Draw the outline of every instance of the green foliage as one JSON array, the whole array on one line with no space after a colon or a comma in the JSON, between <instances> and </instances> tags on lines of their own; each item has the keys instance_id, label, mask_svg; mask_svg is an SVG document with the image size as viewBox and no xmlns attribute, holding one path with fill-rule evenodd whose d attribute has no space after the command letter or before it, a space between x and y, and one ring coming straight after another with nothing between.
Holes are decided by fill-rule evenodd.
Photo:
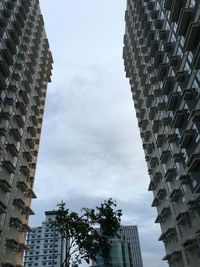
<instances>
[{"instance_id":1,"label":"green foliage","mask_svg":"<svg viewBox=\"0 0 200 267\"><path fill-rule=\"evenodd\" d=\"M81 262L81 260L85 260L89 264L90 260L95 260L98 253L103 256L103 257L108 266L109 265L110 257L110 238L116 236L119 228L122 214L122 210L116 210L116 202L110 198L102 203L94 209L84 208L81 211L81 215L75 212L71 212L65 208L65 203L61 202L58 206L59 208L55 219L52 223L52 227L55 227L60 234L63 239L66 243L66 253L64 258L63 267L65 266L68 267L72 262L73 266Z\"/></svg>"}]
</instances>

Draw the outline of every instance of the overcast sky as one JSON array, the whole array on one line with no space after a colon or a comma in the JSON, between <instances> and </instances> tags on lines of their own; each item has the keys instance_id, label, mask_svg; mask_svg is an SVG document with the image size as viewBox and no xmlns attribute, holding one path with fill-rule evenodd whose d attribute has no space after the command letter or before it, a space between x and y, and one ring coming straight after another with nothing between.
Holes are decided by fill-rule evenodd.
<instances>
[{"instance_id":1,"label":"overcast sky","mask_svg":"<svg viewBox=\"0 0 200 267\"><path fill-rule=\"evenodd\" d=\"M126 225L138 224L144 267L161 267L168 266L161 260L165 254L162 243L157 241L161 232L159 226L154 224L156 213L155 209L151 207L153 197L151 192L147 191L149 179L136 120L129 84L125 76L122 58L122 52L124 28L124 13L126 5L126 0L40 0L42 12L44 17L46 29L54 61L52 83L49 85L36 175L35 189L38 199L34 200L32 206L36 214L31 220L31 226L38 226L44 218L44 210L56 209L56 204L62 200L66 201L70 209L78 210L82 207L92 207L102 201L111 197L117 201L118 207L123 209L122 223Z\"/></svg>"}]
</instances>

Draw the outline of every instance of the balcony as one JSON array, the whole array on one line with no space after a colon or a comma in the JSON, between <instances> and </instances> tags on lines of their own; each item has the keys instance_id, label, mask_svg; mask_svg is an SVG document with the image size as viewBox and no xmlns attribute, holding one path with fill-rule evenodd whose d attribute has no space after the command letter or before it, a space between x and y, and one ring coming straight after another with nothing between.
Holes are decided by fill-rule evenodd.
<instances>
[{"instance_id":1,"label":"balcony","mask_svg":"<svg viewBox=\"0 0 200 267\"><path fill-rule=\"evenodd\" d=\"M16 46L14 40L12 38L12 37L6 40L6 42L8 47L13 55L16 54L17 50L16 51Z\"/></svg>"},{"instance_id":2,"label":"balcony","mask_svg":"<svg viewBox=\"0 0 200 267\"><path fill-rule=\"evenodd\" d=\"M152 152L155 148L154 143L149 143L147 146L147 150L148 154L151 154Z\"/></svg>"},{"instance_id":3,"label":"balcony","mask_svg":"<svg viewBox=\"0 0 200 267\"><path fill-rule=\"evenodd\" d=\"M29 250L30 249L29 246L28 246L24 243L19 243L18 250L20 253L21 251L24 252L24 250ZM23 265L19 266L18 265L15 267L23 267Z\"/></svg>"},{"instance_id":4,"label":"balcony","mask_svg":"<svg viewBox=\"0 0 200 267\"><path fill-rule=\"evenodd\" d=\"M145 119L141 121L141 127L143 131L146 130L148 124L148 120L145 120Z\"/></svg>"},{"instance_id":5,"label":"balcony","mask_svg":"<svg viewBox=\"0 0 200 267\"><path fill-rule=\"evenodd\" d=\"M180 82L179 83L184 81L185 76L185 72L183 71L179 71L177 72L176 73L176 82Z\"/></svg>"},{"instance_id":6,"label":"balcony","mask_svg":"<svg viewBox=\"0 0 200 267\"><path fill-rule=\"evenodd\" d=\"M25 143L26 141L26 145L27 143L29 147L31 149L33 149L34 145L33 139L29 138L26 138Z\"/></svg>"},{"instance_id":7,"label":"balcony","mask_svg":"<svg viewBox=\"0 0 200 267\"><path fill-rule=\"evenodd\" d=\"M162 29L163 24L163 20L159 19L156 19L154 23L155 29L159 30Z\"/></svg>"},{"instance_id":8,"label":"balcony","mask_svg":"<svg viewBox=\"0 0 200 267\"><path fill-rule=\"evenodd\" d=\"M174 250L170 256L170 258L171 262L175 262L180 260L182 258L182 254L180 250L176 250L175 252Z\"/></svg>"},{"instance_id":9,"label":"balcony","mask_svg":"<svg viewBox=\"0 0 200 267\"><path fill-rule=\"evenodd\" d=\"M182 4L182 1L173 1L172 4L171 14L170 18L172 22L177 22L179 18L179 15Z\"/></svg>"},{"instance_id":10,"label":"balcony","mask_svg":"<svg viewBox=\"0 0 200 267\"><path fill-rule=\"evenodd\" d=\"M164 30L160 30L159 32L159 36L160 40L166 41L165 40L167 39L169 32L170 31Z\"/></svg>"},{"instance_id":11,"label":"balcony","mask_svg":"<svg viewBox=\"0 0 200 267\"><path fill-rule=\"evenodd\" d=\"M8 77L10 74L9 66L8 66L6 62L1 60L0 63L0 69L4 76L4 77Z\"/></svg>"},{"instance_id":12,"label":"balcony","mask_svg":"<svg viewBox=\"0 0 200 267\"><path fill-rule=\"evenodd\" d=\"M10 29L10 34L12 37L15 43L15 45L18 45L20 41L19 38L19 36L15 29L11 30Z\"/></svg>"},{"instance_id":13,"label":"balcony","mask_svg":"<svg viewBox=\"0 0 200 267\"><path fill-rule=\"evenodd\" d=\"M15 139L15 140L19 142L19 140L20 142L22 137L23 131L24 130L16 128L12 128L11 130L10 128L10 133Z\"/></svg>"},{"instance_id":14,"label":"balcony","mask_svg":"<svg viewBox=\"0 0 200 267\"><path fill-rule=\"evenodd\" d=\"M30 126L27 128L27 131L32 135L30 136L35 137L36 133L36 131L34 127Z\"/></svg>"},{"instance_id":15,"label":"balcony","mask_svg":"<svg viewBox=\"0 0 200 267\"><path fill-rule=\"evenodd\" d=\"M173 190L170 195L170 198L172 202L176 202L180 196L180 192L181 194L180 189L173 189Z\"/></svg>"},{"instance_id":16,"label":"balcony","mask_svg":"<svg viewBox=\"0 0 200 267\"><path fill-rule=\"evenodd\" d=\"M1 200L0 203L0 214L5 214L6 212L7 207L5 205Z\"/></svg>"},{"instance_id":17,"label":"balcony","mask_svg":"<svg viewBox=\"0 0 200 267\"><path fill-rule=\"evenodd\" d=\"M13 157L17 157L19 152L19 148L18 150L14 144L7 144L7 150L10 152Z\"/></svg>"},{"instance_id":18,"label":"balcony","mask_svg":"<svg viewBox=\"0 0 200 267\"><path fill-rule=\"evenodd\" d=\"M190 118L191 117L193 122L199 122L200 113L200 109L195 109L193 110L192 110L191 114Z\"/></svg>"},{"instance_id":19,"label":"balcony","mask_svg":"<svg viewBox=\"0 0 200 267\"><path fill-rule=\"evenodd\" d=\"M150 108L154 99L154 95L148 95L146 101L146 107L149 108Z\"/></svg>"},{"instance_id":20,"label":"balcony","mask_svg":"<svg viewBox=\"0 0 200 267\"><path fill-rule=\"evenodd\" d=\"M6 26L8 22L8 20L4 17L3 17L1 13L0 20L0 27L2 28L6 27ZM2 14L2 11L1 12Z\"/></svg>"},{"instance_id":21,"label":"balcony","mask_svg":"<svg viewBox=\"0 0 200 267\"><path fill-rule=\"evenodd\" d=\"M152 1L148 1L147 6L148 11L149 10L153 10L154 8L154 4L156 4Z\"/></svg>"},{"instance_id":22,"label":"balcony","mask_svg":"<svg viewBox=\"0 0 200 267\"><path fill-rule=\"evenodd\" d=\"M27 161L30 162L32 161L32 154L31 156L30 152L26 151L23 152L23 157L26 158Z\"/></svg>"},{"instance_id":23,"label":"balcony","mask_svg":"<svg viewBox=\"0 0 200 267\"><path fill-rule=\"evenodd\" d=\"M10 184L6 179L0 178L0 187L3 191L7 193L7 192L11 192L11 185Z\"/></svg>"},{"instance_id":24,"label":"balcony","mask_svg":"<svg viewBox=\"0 0 200 267\"><path fill-rule=\"evenodd\" d=\"M167 75L168 69L168 64L164 63L161 63L159 67L158 74L158 81L163 81L164 77Z\"/></svg>"},{"instance_id":25,"label":"balcony","mask_svg":"<svg viewBox=\"0 0 200 267\"><path fill-rule=\"evenodd\" d=\"M18 189L19 188L24 192L26 192L27 188L28 188L27 184L23 181L18 181L17 184Z\"/></svg>"},{"instance_id":26,"label":"balcony","mask_svg":"<svg viewBox=\"0 0 200 267\"><path fill-rule=\"evenodd\" d=\"M156 51L158 50L159 46L159 41L156 40L155 42L155 40L151 42L150 51L150 56L153 57L154 57Z\"/></svg>"},{"instance_id":27,"label":"balcony","mask_svg":"<svg viewBox=\"0 0 200 267\"><path fill-rule=\"evenodd\" d=\"M20 27L23 28L24 26L24 20L23 15L22 17L20 12L19 11L16 15L17 21L18 22Z\"/></svg>"},{"instance_id":28,"label":"balcony","mask_svg":"<svg viewBox=\"0 0 200 267\"><path fill-rule=\"evenodd\" d=\"M184 173L182 174L181 174L179 178L181 182L181 184L189 184L190 180L190 178L189 174Z\"/></svg>"},{"instance_id":29,"label":"balcony","mask_svg":"<svg viewBox=\"0 0 200 267\"><path fill-rule=\"evenodd\" d=\"M3 163L3 168L7 170L6 171L10 173L11 174L15 172L15 167L12 162L7 160L8 161L4 160Z\"/></svg>"},{"instance_id":30,"label":"balcony","mask_svg":"<svg viewBox=\"0 0 200 267\"><path fill-rule=\"evenodd\" d=\"M188 171L190 172L195 171L198 167L199 169L200 163L200 153L196 153L192 154L192 155L188 161L187 165L188 167Z\"/></svg>"},{"instance_id":31,"label":"balcony","mask_svg":"<svg viewBox=\"0 0 200 267\"><path fill-rule=\"evenodd\" d=\"M171 120L169 116L168 115L164 115L166 116L163 116L163 126L168 126Z\"/></svg>"},{"instance_id":32,"label":"balcony","mask_svg":"<svg viewBox=\"0 0 200 267\"><path fill-rule=\"evenodd\" d=\"M162 151L162 153L160 157L160 160L162 164L167 162L170 156L171 155L169 150L166 150Z\"/></svg>"},{"instance_id":33,"label":"balcony","mask_svg":"<svg viewBox=\"0 0 200 267\"><path fill-rule=\"evenodd\" d=\"M27 196L33 199L37 198L37 197L33 190L31 189L33 188L29 188L27 191Z\"/></svg>"},{"instance_id":34,"label":"balcony","mask_svg":"<svg viewBox=\"0 0 200 267\"><path fill-rule=\"evenodd\" d=\"M150 161L150 165L152 169L153 168L158 165L158 158L156 157L152 157Z\"/></svg>"},{"instance_id":35,"label":"balcony","mask_svg":"<svg viewBox=\"0 0 200 267\"><path fill-rule=\"evenodd\" d=\"M33 215L35 214L32 209L28 206L25 206L23 210L22 214Z\"/></svg>"},{"instance_id":36,"label":"balcony","mask_svg":"<svg viewBox=\"0 0 200 267\"><path fill-rule=\"evenodd\" d=\"M19 94L21 97L23 101L26 105L29 103L29 97L26 91L24 90L20 90Z\"/></svg>"},{"instance_id":37,"label":"balcony","mask_svg":"<svg viewBox=\"0 0 200 267\"><path fill-rule=\"evenodd\" d=\"M32 231L30 227L26 224L23 224L22 229L23 232L31 232Z\"/></svg>"},{"instance_id":38,"label":"balcony","mask_svg":"<svg viewBox=\"0 0 200 267\"><path fill-rule=\"evenodd\" d=\"M13 63L13 57L11 51L7 48L8 49L3 49L2 51L4 59L5 59L8 64L8 65L12 65Z\"/></svg>"},{"instance_id":39,"label":"balcony","mask_svg":"<svg viewBox=\"0 0 200 267\"><path fill-rule=\"evenodd\" d=\"M10 226L13 226L17 228L21 228L22 226L22 222L18 219L20 218L15 217L11 217L10 220Z\"/></svg>"},{"instance_id":40,"label":"balcony","mask_svg":"<svg viewBox=\"0 0 200 267\"><path fill-rule=\"evenodd\" d=\"M188 145L193 135L193 130L191 129L188 129L184 130L184 131L180 139L179 144L180 144L180 148L186 148Z\"/></svg>"},{"instance_id":41,"label":"balcony","mask_svg":"<svg viewBox=\"0 0 200 267\"><path fill-rule=\"evenodd\" d=\"M187 88L189 89L185 89L183 92L183 99L187 101L187 100L191 100L191 99L196 97L197 95L197 90L193 88Z\"/></svg>"},{"instance_id":42,"label":"balcony","mask_svg":"<svg viewBox=\"0 0 200 267\"><path fill-rule=\"evenodd\" d=\"M183 248L186 250L190 250L194 249L197 245L197 243L195 239L193 238L188 238L183 244Z\"/></svg>"},{"instance_id":43,"label":"balcony","mask_svg":"<svg viewBox=\"0 0 200 267\"><path fill-rule=\"evenodd\" d=\"M154 133L158 132L159 126L160 128L161 121L159 120L155 120L153 124L152 129L153 133Z\"/></svg>"},{"instance_id":44,"label":"balcony","mask_svg":"<svg viewBox=\"0 0 200 267\"><path fill-rule=\"evenodd\" d=\"M155 90L154 88L154 95L157 97L161 95L161 89L160 88L156 88Z\"/></svg>"},{"instance_id":45,"label":"balcony","mask_svg":"<svg viewBox=\"0 0 200 267\"><path fill-rule=\"evenodd\" d=\"M189 24L189 22L191 18L192 13L192 9L188 8L182 8L180 14L177 25L177 34L180 35L185 35L187 30L187 28Z\"/></svg>"},{"instance_id":46,"label":"balcony","mask_svg":"<svg viewBox=\"0 0 200 267\"><path fill-rule=\"evenodd\" d=\"M26 111L27 113L26 107L23 102L18 101L16 104L16 106L19 110L22 115L26 115Z\"/></svg>"},{"instance_id":47,"label":"balcony","mask_svg":"<svg viewBox=\"0 0 200 267\"><path fill-rule=\"evenodd\" d=\"M161 241L166 242L167 241L166 238L166 234L164 233L162 233L159 238L158 241Z\"/></svg>"},{"instance_id":48,"label":"balcony","mask_svg":"<svg viewBox=\"0 0 200 267\"><path fill-rule=\"evenodd\" d=\"M23 200L19 198L15 198L14 200L13 198L13 205L17 206L19 209L24 209L25 208L25 204Z\"/></svg>"},{"instance_id":49,"label":"balcony","mask_svg":"<svg viewBox=\"0 0 200 267\"><path fill-rule=\"evenodd\" d=\"M168 95L169 93L172 89L174 85L174 78L172 77L165 77L164 82L163 80L163 84L162 91L164 95Z\"/></svg>"},{"instance_id":50,"label":"balcony","mask_svg":"<svg viewBox=\"0 0 200 267\"><path fill-rule=\"evenodd\" d=\"M151 180L148 188L148 191L154 191L156 187L154 182L152 181Z\"/></svg>"},{"instance_id":51,"label":"balcony","mask_svg":"<svg viewBox=\"0 0 200 267\"><path fill-rule=\"evenodd\" d=\"M186 120L188 116L185 110L183 109L181 110L177 110L174 117L172 124L174 128L179 128L181 125L184 119L185 120Z\"/></svg>"},{"instance_id":52,"label":"balcony","mask_svg":"<svg viewBox=\"0 0 200 267\"><path fill-rule=\"evenodd\" d=\"M180 93L178 92L174 92L170 94L167 107L169 111L170 110L175 110L177 105L177 103L180 98Z\"/></svg>"},{"instance_id":53,"label":"balcony","mask_svg":"<svg viewBox=\"0 0 200 267\"><path fill-rule=\"evenodd\" d=\"M14 103L14 101L12 97L7 97L9 96L5 97L4 101L6 105L7 104L8 106L12 106Z\"/></svg>"},{"instance_id":54,"label":"balcony","mask_svg":"<svg viewBox=\"0 0 200 267\"><path fill-rule=\"evenodd\" d=\"M153 207L157 207L159 204L159 200L155 197L153 200L151 207L152 206Z\"/></svg>"},{"instance_id":55,"label":"balcony","mask_svg":"<svg viewBox=\"0 0 200 267\"><path fill-rule=\"evenodd\" d=\"M165 0L164 7L166 10L171 10L172 6L172 0Z\"/></svg>"},{"instance_id":56,"label":"balcony","mask_svg":"<svg viewBox=\"0 0 200 267\"><path fill-rule=\"evenodd\" d=\"M29 168L25 165L22 165L20 168L20 172L24 174L26 176L28 176L30 172Z\"/></svg>"},{"instance_id":57,"label":"balcony","mask_svg":"<svg viewBox=\"0 0 200 267\"><path fill-rule=\"evenodd\" d=\"M174 178L175 178L177 173L176 174L176 169L174 168L169 168L166 173L165 175L165 179L167 182L170 181Z\"/></svg>"},{"instance_id":58,"label":"balcony","mask_svg":"<svg viewBox=\"0 0 200 267\"><path fill-rule=\"evenodd\" d=\"M158 107L151 107L149 113L149 119L152 120L153 120L155 116L158 109L156 108Z\"/></svg>"},{"instance_id":59,"label":"balcony","mask_svg":"<svg viewBox=\"0 0 200 267\"><path fill-rule=\"evenodd\" d=\"M39 109L37 105L32 105L32 109L36 115L39 115Z\"/></svg>"},{"instance_id":60,"label":"balcony","mask_svg":"<svg viewBox=\"0 0 200 267\"><path fill-rule=\"evenodd\" d=\"M154 59L154 67L157 69L162 61L163 57L163 52L161 51L157 51L159 52L156 52Z\"/></svg>"},{"instance_id":61,"label":"balcony","mask_svg":"<svg viewBox=\"0 0 200 267\"><path fill-rule=\"evenodd\" d=\"M0 136L5 136L6 132L6 129L2 127L1 129L0 127Z\"/></svg>"},{"instance_id":62,"label":"balcony","mask_svg":"<svg viewBox=\"0 0 200 267\"><path fill-rule=\"evenodd\" d=\"M166 190L163 188L161 189L159 189L159 190L156 197L159 199L157 200L162 200L166 194Z\"/></svg>"},{"instance_id":63,"label":"balcony","mask_svg":"<svg viewBox=\"0 0 200 267\"><path fill-rule=\"evenodd\" d=\"M13 250L17 250L18 249L18 245L19 243L14 239L7 239L6 242L6 246Z\"/></svg>"},{"instance_id":64,"label":"balcony","mask_svg":"<svg viewBox=\"0 0 200 267\"><path fill-rule=\"evenodd\" d=\"M22 82L24 87L26 90L26 92L30 93L31 92L31 88L30 83L26 80L25 80Z\"/></svg>"},{"instance_id":65,"label":"balcony","mask_svg":"<svg viewBox=\"0 0 200 267\"><path fill-rule=\"evenodd\" d=\"M175 55L176 56L170 56L169 62L170 66L174 66L173 67L177 65L178 65L179 61L179 56Z\"/></svg>"},{"instance_id":66,"label":"balcony","mask_svg":"<svg viewBox=\"0 0 200 267\"><path fill-rule=\"evenodd\" d=\"M183 153L181 152L177 152L173 154L173 156L174 162L180 162L183 158Z\"/></svg>"},{"instance_id":67,"label":"balcony","mask_svg":"<svg viewBox=\"0 0 200 267\"><path fill-rule=\"evenodd\" d=\"M158 215L155 220L155 223L162 223L163 221L162 217L159 215Z\"/></svg>"},{"instance_id":68,"label":"balcony","mask_svg":"<svg viewBox=\"0 0 200 267\"><path fill-rule=\"evenodd\" d=\"M176 232L175 228L172 227L168 229L165 234L167 239L170 239L174 237L175 235L176 237Z\"/></svg>"},{"instance_id":69,"label":"balcony","mask_svg":"<svg viewBox=\"0 0 200 267\"><path fill-rule=\"evenodd\" d=\"M196 39L200 37L197 36L199 36L200 24L195 22L190 22L186 36L185 46L185 50L188 51L192 50L193 49L196 42Z\"/></svg>"},{"instance_id":70,"label":"balcony","mask_svg":"<svg viewBox=\"0 0 200 267\"><path fill-rule=\"evenodd\" d=\"M162 175L161 172L156 172L153 178L153 182L155 183L160 182L158 181L162 179Z\"/></svg>"},{"instance_id":71,"label":"balcony","mask_svg":"<svg viewBox=\"0 0 200 267\"><path fill-rule=\"evenodd\" d=\"M164 139L164 135L162 134L158 134L156 141L156 143L157 147L161 147L163 143Z\"/></svg>"},{"instance_id":72,"label":"balcony","mask_svg":"<svg viewBox=\"0 0 200 267\"><path fill-rule=\"evenodd\" d=\"M6 88L5 79L2 73L0 71L0 85L2 90Z\"/></svg>"},{"instance_id":73,"label":"balcony","mask_svg":"<svg viewBox=\"0 0 200 267\"><path fill-rule=\"evenodd\" d=\"M179 214L176 218L177 224L180 225L184 225L185 223L189 218L188 212L183 212L179 213Z\"/></svg>"},{"instance_id":74,"label":"balcony","mask_svg":"<svg viewBox=\"0 0 200 267\"><path fill-rule=\"evenodd\" d=\"M170 53L168 52L172 52L174 46L172 42L167 42L164 44L164 48L165 52Z\"/></svg>"}]
</instances>

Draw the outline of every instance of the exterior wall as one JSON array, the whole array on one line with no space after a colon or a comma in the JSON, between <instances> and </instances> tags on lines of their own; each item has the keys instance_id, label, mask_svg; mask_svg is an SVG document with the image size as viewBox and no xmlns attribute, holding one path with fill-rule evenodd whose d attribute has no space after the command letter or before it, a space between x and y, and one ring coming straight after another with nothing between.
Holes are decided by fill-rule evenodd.
<instances>
[{"instance_id":1,"label":"exterior wall","mask_svg":"<svg viewBox=\"0 0 200 267\"><path fill-rule=\"evenodd\" d=\"M28 224L28 218L33 212L30 207L31 199L35 197L33 187L38 150L46 95L47 84L50 80L52 58L45 32L43 19L40 10L38 0L2 0L0 3L0 107L0 262L1 266L21 266L24 254L26 233L29 229Z\"/></svg>"},{"instance_id":2,"label":"exterior wall","mask_svg":"<svg viewBox=\"0 0 200 267\"><path fill-rule=\"evenodd\" d=\"M129 245L131 257L132 265L134 267L143 267L141 252L138 230L136 225L133 225L129 226L121 226L120 230L120 234L124 237L124 239Z\"/></svg>"},{"instance_id":3,"label":"exterior wall","mask_svg":"<svg viewBox=\"0 0 200 267\"><path fill-rule=\"evenodd\" d=\"M125 16L126 26L123 54L126 75L129 79L137 118L150 177L149 190L153 191L154 197L152 205L157 208L158 215L155 221L161 225L162 234L159 239L165 243L166 255L163 259L168 261L169 265L173 267L189 266L193 267L200 266L200 190L200 125L199 121L200 115L200 41L200 26L199 22L200 16L200 0L186 0L180 1L174 0L156 1L134 0L128 0Z\"/></svg>"},{"instance_id":4,"label":"exterior wall","mask_svg":"<svg viewBox=\"0 0 200 267\"><path fill-rule=\"evenodd\" d=\"M42 226L38 227L32 228L30 233L28 234L27 239L28 246L30 247L30 250L25 252L24 265L25 267L38 266L40 267L45 266L60 267L62 262L64 250L63 242L59 234L55 230L50 227L50 220L54 218L56 214L56 212L52 211L44 213L46 214L46 218L44 222L43 221Z\"/></svg>"}]
</instances>

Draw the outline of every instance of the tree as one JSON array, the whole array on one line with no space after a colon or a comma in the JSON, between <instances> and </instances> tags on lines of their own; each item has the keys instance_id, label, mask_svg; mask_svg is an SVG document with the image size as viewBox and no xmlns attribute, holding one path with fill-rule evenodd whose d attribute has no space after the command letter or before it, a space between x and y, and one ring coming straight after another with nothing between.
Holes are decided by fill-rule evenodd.
<instances>
[{"instance_id":1,"label":"tree","mask_svg":"<svg viewBox=\"0 0 200 267\"><path fill-rule=\"evenodd\" d=\"M122 211L116 209L116 202L111 199L106 200L94 209L82 208L80 216L77 212L70 212L69 209L65 208L65 203L61 202L58 206L59 207L55 218L52 222L52 227L55 227L56 231L60 233L61 237L65 242L66 251L63 260L62 267L68 267L72 264L75 265L81 263L82 260L85 260L89 265L89 262L95 260L98 253L103 257L105 262L109 267L110 257L110 239L116 235L119 228L122 214Z\"/></svg>"}]
</instances>

